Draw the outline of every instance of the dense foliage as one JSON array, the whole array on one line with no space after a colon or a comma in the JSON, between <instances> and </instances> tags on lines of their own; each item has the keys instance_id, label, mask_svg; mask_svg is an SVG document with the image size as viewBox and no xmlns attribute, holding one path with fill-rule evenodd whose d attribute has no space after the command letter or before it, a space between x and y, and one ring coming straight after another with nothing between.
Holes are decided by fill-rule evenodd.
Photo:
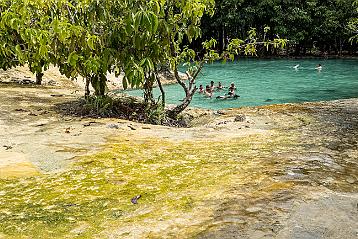
<instances>
[{"instance_id":1,"label":"dense foliage","mask_svg":"<svg viewBox=\"0 0 358 239\"><path fill-rule=\"evenodd\" d=\"M220 47L224 46L229 38L238 37L244 38L247 31L252 27L262 29L266 26L270 27L271 33L290 40L288 46L291 47L291 54L300 55L311 53L325 54L341 54L343 50L349 51L352 53L356 46L352 46L348 39L357 33L356 22L354 28L352 19L357 19L357 7L353 7L354 0L330 0L326 1L318 0L299 1L295 0L216 0L216 9L215 14L212 18L204 17L202 26L204 38L208 38L215 37L220 43Z\"/></svg>"},{"instance_id":2,"label":"dense foliage","mask_svg":"<svg viewBox=\"0 0 358 239\"><path fill-rule=\"evenodd\" d=\"M354 6L356 14L354 18L353 17L349 23L349 27L350 29L354 34L350 39L350 40L353 44L354 42L358 43L358 0L357 0L354 2Z\"/></svg>"},{"instance_id":3,"label":"dense foliage","mask_svg":"<svg viewBox=\"0 0 358 239\"><path fill-rule=\"evenodd\" d=\"M18 65L28 65L31 71L37 74L38 83L41 83L42 72L51 64L58 66L61 73L72 79L79 75L86 79L86 95L89 94L89 84L91 83L97 96L104 96L106 88L106 77L108 73L124 73L123 84L124 88L142 86L144 90L144 99L150 110L158 105L153 96L152 91L156 82L162 90L161 106L165 105L165 94L157 73L163 68L168 67L174 71L175 77L185 92L186 96L182 104L175 108L170 114L173 118L188 106L196 89L194 82L204 63L222 58L234 58L233 54L238 54L242 51L246 54L256 54L256 30L250 30L250 41L233 40L224 55L220 56L212 49L216 43L214 39L203 44L203 50L199 54L184 45L201 36L201 31L200 27L201 19L205 13L212 15L215 4L213 0L173 1L154 0L150 1L88 0L77 1L73 0L0 0L0 7L1 12L0 25L1 38L0 43L0 67L5 70ZM187 62L190 79L186 84L178 75L178 65L183 62ZM272 44L286 44L283 40Z\"/></svg>"},{"instance_id":4,"label":"dense foliage","mask_svg":"<svg viewBox=\"0 0 358 239\"><path fill-rule=\"evenodd\" d=\"M196 90L195 81L205 63L217 60L233 60L238 54L255 55L263 49L270 51L285 47L287 42L284 38L289 38L297 47L316 46L326 49L332 45L341 47L343 42L348 41L355 23L353 15L352 1L331 0L329 4L321 3L317 0L305 1L271 1L219 0L203 0L184 1L180 0L74 0L0 0L0 68L5 70L20 65L28 65L31 71L36 74L38 85L44 72L50 64L57 66L62 74L70 78L81 76L86 80L86 96L89 96L89 84L93 86L96 96L105 96L107 73L124 74L123 87L143 87L144 100L148 112L158 112L158 107L165 108L165 93L160 81L159 72L169 68L174 74L175 78L186 94L182 103L169 111L168 116L175 117L189 105ZM189 80L185 82L179 75L178 68L181 63L185 63ZM157 83L161 91L161 98L156 100L151 92ZM216 37L219 42L211 37ZM221 48L219 52L217 45Z\"/></svg>"}]
</instances>

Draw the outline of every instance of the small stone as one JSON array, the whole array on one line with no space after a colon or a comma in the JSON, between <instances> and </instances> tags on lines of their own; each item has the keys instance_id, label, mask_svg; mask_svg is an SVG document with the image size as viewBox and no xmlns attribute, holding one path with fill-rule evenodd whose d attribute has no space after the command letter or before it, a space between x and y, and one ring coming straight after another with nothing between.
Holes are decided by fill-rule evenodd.
<instances>
[{"instance_id":1,"label":"small stone","mask_svg":"<svg viewBox=\"0 0 358 239\"><path fill-rule=\"evenodd\" d=\"M251 208L247 208L246 211L250 213L257 213L263 210L261 209L263 208L257 207L249 207Z\"/></svg>"},{"instance_id":2,"label":"small stone","mask_svg":"<svg viewBox=\"0 0 358 239\"><path fill-rule=\"evenodd\" d=\"M29 79L22 79L20 82L20 84L32 84L33 82Z\"/></svg>"},{"instance_id":3,"label":"small stone","mask_svg":"<svg viewBox=\"0 0 358 239\"><path fill-rule=\"evenodd\" d=\"M138 199L141 198L141 195L138 195L134 197L131 199L131 201L133 204L137 204L138 203Z\"/></svg>"},{"instance_id":4,"label":"small stone","mask_svg":"<svg viewBox=\"0 0 358 239\"><path fill-rule=\"evenodd\" d=\"M49 112L45 110L45 111L39 113L39 115L42 115L50 113Z\"/></svg>"},{"instance_id":5,"label":"small stone","mask_svg":"<svg viewBox=\"0 0 358 239\"><path fill-rule=\"evenodd\" d=\"M4 146L6 151L7 150L14 148L11 146L4 145L3 148Z\"/></svg>"},{"instance_id":6,"label":"small stone","mask_svg":"<svg viewBox=\"0 0 358 239\"><path fill-rule=\"evenodd\" d=\"M216 124L217 125L227 124L227 121L223 121Z\"/></svg>"},{"instance_id":7,"label":"small stone","mask_svg":"<svg viewBox=\"0 0 358 239\"><path fill-rule=\"evenodd\" d=\"M63 97L65 95L61 94L51 94L52 97Z\"/></svg>"},{"instance_id":8,"label":"small stone","mask_svg":"<svg viewBox=\"0 0 358 239\"><path fill-rule=\"evenodd\" d=\"M13 110L15 111L20 112L25 112L27 111L21 108L17 109Z\"/></svg>"},{"instance_id":9,"label":"small stone","mask_svg":"<svg viewBox=\"0 0 358 239\"><path fill-rule=\"evenodd\" d=\"M334 178L332 177L328 177L322 181L324 182L322 183L327 184L332 184L334 182Z\"/></svg>"},{"instance_id":10,"label":"small stone","mask_svg":"<svg viewBox=\"0 0 358 239\"><path fill-rule=\"evenodd\" d=\"M251 120L247 120L246 123L251 124L255 124L255 122Z\"/></svg>"},{"instance_id":11,"label":"small stone","mask_svg":"<svg viewBox=\"0 0 358 239\"><path fill-rule=\"evenodd\" d=\"M347 182L351 184L354 184L356 181L354 178L350 177L346 179Z\"/></svg>"},{"instance_id":12,"label":"small stone","mask_svg":"<svg viewBox=\"0 0 358 239\"><path fill-rule=\"evenodd\" d=\"M132 130L136 130L136 128L130 125L127 126Z\"/></svg>"},{"instance_id":13,"label":"small stone","mask_svg":"<svg viewBox=\"0 0 358 239\"><path fill-rule=\"evenodd\" d=\"M119 126L116 124L110 124L106 126L108 127L107 128L115 129L119 129Z\"/></svg>"},{"instance_id":14,"label":"small stone","mask_svg":"<svg viewBox=\"0 0 358 239\"><path fill-rule=\"evenodd\" d=\"M56 81L52 80L49 80L47 83L48 85L55 86L57 85Z\"/></svg>"},{"instance_id":15,"label":"small stone","mask_svg":"<svg viewBox=\"0 0 358 239\"><path fill-rule=\"evenodd\" d=\"M246 120L246 116L241 114L239 115L237 115L234 120L236 122L244 122Z\"/></svg>"}]
</instances>

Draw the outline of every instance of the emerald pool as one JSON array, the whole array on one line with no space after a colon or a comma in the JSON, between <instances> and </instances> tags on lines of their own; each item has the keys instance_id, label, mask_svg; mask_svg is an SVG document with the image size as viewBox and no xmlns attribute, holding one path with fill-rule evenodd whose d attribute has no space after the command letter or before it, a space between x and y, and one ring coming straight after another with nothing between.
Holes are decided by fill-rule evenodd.
<instances>
[{"instance_id":1,"label":"emerald pool","mask_svg":"<svg viewBox=\"0 0 358 239\"><path fill-rule=\"evenodd\" d=\"M215 91L213 98L207 98L201 94L196 93L191 104L192 107L196 107L213 109L236 108L244 106L255 106L271 104L323 101L358 97L358 59L295 59L291 60L285 59L269 59L265 60L251 59L241 59L241 60L224 64L218 62L206 65L196 83L205 87L210 81L214 81L216 86L220 80L226 88L221 91ZM184 96L182 89L179 85L175 84L165 86L167 104L178 104ZM229 90L227 88L231 82L234 82L237 88L236 93L240 95L239 99L230 99L224 100L216 99L216 96L223 95ZM126 93L136 96L142 96L142 90L130 90ZM322 71L314 69L318 63L322 65ZM159 89L154 90L155 95L159 96ZM292 67L299 64L300 65L297 70Z\"/></svg>"}]
</instances>

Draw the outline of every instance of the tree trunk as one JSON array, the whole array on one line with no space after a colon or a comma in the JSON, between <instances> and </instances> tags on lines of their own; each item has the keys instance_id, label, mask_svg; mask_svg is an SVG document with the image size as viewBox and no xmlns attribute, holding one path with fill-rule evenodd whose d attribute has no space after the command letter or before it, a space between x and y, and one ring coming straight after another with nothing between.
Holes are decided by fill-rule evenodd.
<instances>
[{"instance_id":1,"label":"tree trunk","mask_svg":"<svg viewBox=\"0 0 358 239\"><path fill-rule=\"evenodd\" d=\"M196 87L195 90L185 97L183 102L179 105L177 106L173 109L168 112L168 116L171 118L176 118L181 112L187 108L191 101L194 94L195 94L196 90Z\"/></svg>"},{"instance_id":2,"label":"tree trunk","mask_svg":"<svg viewBox=\"0 0 358 239\"><path fill-rule=\"evenodd\" d=\"M183 89L186 95L183 102L168 112L168 116L172 118L176 118L178 114L179 114L190 104L191 100L197 89L195 85L195 81L198 75L201 71L203 67L205 61L201 60L197 69L191 77L188 74L188 87L185 83L179 76L177 63L173 66L174 76L178 83ZM172 36L169 36L170 40L170 44L171 56L176 59L177 55L177 54L175 50L175 47Z\"/></svg>"},{"instance_id":3,"label":"tree trunk","mask_svg":"<svg viewBox=\"0 0 358 239\"><path fill-rule=\"evenodd\" d=\"M296 44L295 49L295 53L294 54L295 56L299 56L300 54L301 47L300 44Z\"/></svg>"},{"instance_id":4,"label":"tree trunk","mask_svg":"<svg viewBox=\"0 0 358 239\"><path fill-rule=\"evenodd\" d=\"M161 92L161 97L163 110L165 106L165 93L162 85L158 75L156 75L156 79L157 79L158 86Z\"/></svg>"},{"instance_id":5,"label":"tree trunk","mask_svg":"<svg viewBox=\"0 0 358 239\"><path fill-rule=\"evenodd\" d=\"M92 75L90 78L91 84L95 91L95 95L98 96L103 96L105 95L106 87L106 76L102 73L98 73L100 74Z\"/></svg>"},{"instance_id":6,"label":"tree trunk","mask_svg":"<svg viewBox=\"0 0 358 239\"><path fill-rule=\"evenodd\" d=\"M89 94L90 96L90 91L89 87L90 83L90 79L87 77L86 76L85 83L85 98L88 98Z\"/></svg>"},{"instance_id":7,"label":"tree trunk","mask_svg":"<svg viewBox=\"0 0 358 239\"><path fill-rule=\"evenodd\" d=\"M145 79L144 86L143 84L144 96L144 102L147 104L153 104L155 101L153 95L153 80L151 76L146 76Z\"/></svg>"},{"instance_id":8,"label":"tree trunk","mask_svg":"<svg viewBox=\"0 0 358 239\"><path fill-rule=\"evenodd\" d=\"M222 30L218 31L219 37L219 42L218 40L219 44L218 45L220 52L223 52L225 48L225 26L223 25L221 25L221 29Z\"/></svg>"},{"instance_id":9,"label":"tree trunk","mask_svg":"<svg viewBox=\"0 0 358 239\"><path fill-rule=\"evenodd\" d=\"M175 67L174 72L174 74L177 81L182 87L183 88L186 95L186 96L181 104L177 106L173 109L168 112L168 116L171 118L176 118L182 111L186 109L192 100L192 98L194 95L197 89L194 82L197 77L201 71L203 67L204 61L202 61L199 66L195 73L191 76L191 80L189 77L189 86L186 85L180 78L178 74L178 71Z\"/></svg>"},{"instance_id":10,"label":"tree trunk","mask_svg":"<svg viewBox=\"0 0 358 239\"><path fill-rule=\"evenodd\" d=\"M105 74L100 74L99 77L99 87L100 93L99 91L100 96L104 96L106 92L106 81L107 79Z\"/></svg>"},{"instance_id":11,"label":"tree trunk","mask_svg":"<svg viewBox=\"0 0 358 239\"><path fill-rule=\"evenodd\" d=\"M286 56L287 58L290 54L290 44L289 42L286 46Z\"/></svg>"},{"instance_id":12,"label":"tree trunk","mask_svg":"<svg viewBox=\"0 0 358 239\"><path fill-rule=\"evenodd\" d=\"M41 72L37 73L36 74L36 83L37 85L41 85L43 76L44 74Z\"/></svg>"},{"instance_id":13,"label":"tree trunk","mask_svg":"<svg viewBox=\"0 0 358 239\"><path fill-rule=\"evenodd\" d=\"M223 27L222 32L222 47L221 52L223 52L225 48L225 40L226 42L225 37L226 39L225 34L225 27Z\"/></svg>"}]
</instances>

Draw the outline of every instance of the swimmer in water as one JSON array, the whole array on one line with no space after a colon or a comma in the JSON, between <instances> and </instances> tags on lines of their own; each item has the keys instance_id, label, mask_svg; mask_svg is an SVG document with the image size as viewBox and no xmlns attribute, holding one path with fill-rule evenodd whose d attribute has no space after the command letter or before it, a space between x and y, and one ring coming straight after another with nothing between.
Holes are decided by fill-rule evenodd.
<instances>
[{"instance_id":1,"label":"swimmer in water","mask_svg":"<svg viewBox=\"0 0 358 239\"><path fill-rule=\"evenodd\" d=\"M299 70L298 69L300 65L298 64L293 67L295 70Z\"/></svg>"},{"instance_id":2,"label":"swimmer in water","mask_svg":"<svg viewBox=\"0 0 358 239\"><path fill-rule=\"evenodd\" d=\"M211 87L208 85L206 85L205 94L207 97L211 98L213 94L212 91Z\"/></svg>"},{"instance_id":3,"label":"swimmer in water","mask_svg":"<svg viewBox=\"0 0 358 239\"><path fill-rule=\"evenodd\" d=\"M228 96L230 97L234 97L235 95L235 90L236 88L233 83L232 83L230 87L229 88Z\"/></svg>"},{"instance_id":4,"label":"swimmer in water","mask_svg":"<svg viewBox=\"0 0 358 239\"><path fill-rule=\"evenodd\" d=\"M215 89L216 88L214 84L214 81L211 81L210 84L211 91L213 92Z\"/></svg>"},{"instance_id":5,"label":"swimmer in water","mask_svg":"<svg viewBox=\"0 0 358 239\"><path fill-rule=\"evenodd\" d=\"M320 64L318 64L315 69L319 71L323 70L322 69L322 65Z\"/></svg>"},{"instance_id":6,"label":"swimmer in water","mask_svg":"<svg viewBox=\"0 0 358 239\"><path fill-rule=\"evenodd\" d=\"M204 93L204 90L203 85L200 85L199 88L199 92L200 94Z\"/></svg>"},{"instance_id":7,"label":"swimmer in water","mask_svg":"<svg viewBox=\"0 0 358 239\"><path fill-rule=\"evenodd\" d=\"M236 88L234 84L235 83L231 83L230 88L229 86L229 91L226 95L222 96L215 97L218 99L225 99L232 98L236 99L240 97L239 95L235 94L235 90Z\"/></svg>"}]
</instances>

